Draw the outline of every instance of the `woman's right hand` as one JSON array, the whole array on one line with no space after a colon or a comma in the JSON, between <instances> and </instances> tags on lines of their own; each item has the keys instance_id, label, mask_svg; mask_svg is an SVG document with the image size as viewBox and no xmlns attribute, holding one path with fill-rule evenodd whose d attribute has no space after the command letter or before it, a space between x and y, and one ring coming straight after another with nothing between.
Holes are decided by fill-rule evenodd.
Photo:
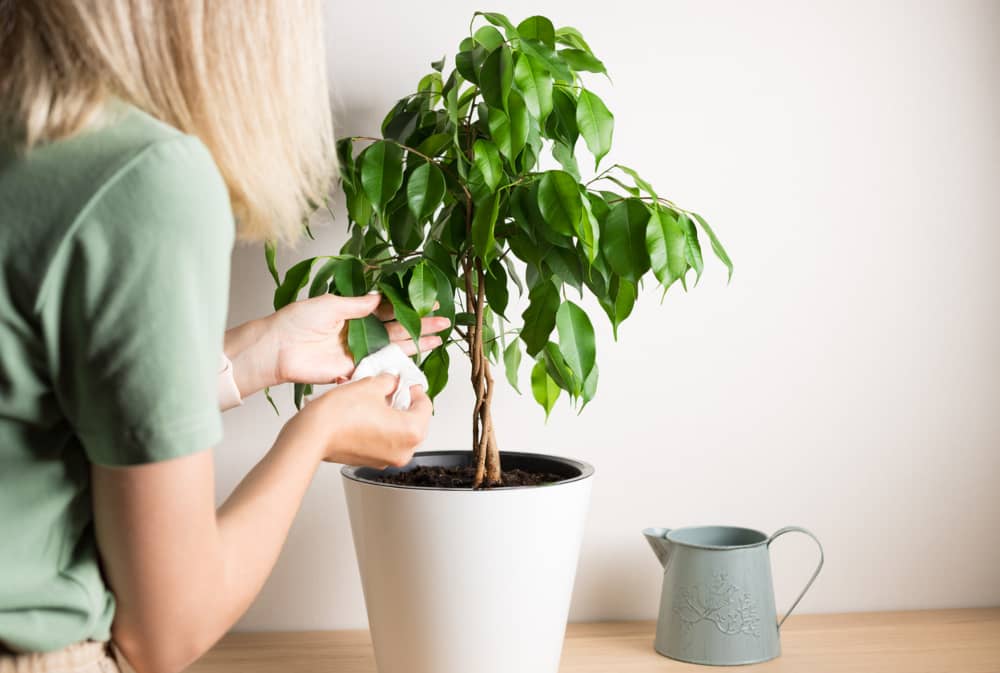
<instances>
[{"instance_id":1,"label":"woman's right hand","mask_svg":"<svg viewBox=\"0 0 1000 673\"><path fill-rule=\"evenodd\" d=\"M431 401L420 386L411 386L411 407L407 410L396 410L391 407L390 400L398 384L398 377L390 374L380 375L341 385L312 400L283 427L282 434L298 442L317 443L323 460L351 465L361 465L382 469L388 466L402 467L409 462L415 449L425 438L432 410Z\"/></svg>"}]
</instances>

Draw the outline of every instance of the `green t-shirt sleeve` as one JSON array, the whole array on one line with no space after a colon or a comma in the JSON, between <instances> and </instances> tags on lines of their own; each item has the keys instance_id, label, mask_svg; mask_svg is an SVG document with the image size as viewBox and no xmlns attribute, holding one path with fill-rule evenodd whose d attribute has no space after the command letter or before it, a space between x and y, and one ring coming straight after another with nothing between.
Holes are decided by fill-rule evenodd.
<instances>
[{"instance_id":1,"label":"green t-shirt sleeve","mask_svg":"<svg viewBox=\"0 0 1000 673\"><path fill-rule=\"evenodd\" d=\"M155 143L134 156L114 174L77 217L56 270L50 268L44 300L59 304L54 311L58 332L54 387L58 400L92 462L107 465L131 465L166 460L211 448L223 436L216 385L226 319L230 258L235 228L226 187L208 151L195 139L184 136Z\"/></svg>"}]
</instances>

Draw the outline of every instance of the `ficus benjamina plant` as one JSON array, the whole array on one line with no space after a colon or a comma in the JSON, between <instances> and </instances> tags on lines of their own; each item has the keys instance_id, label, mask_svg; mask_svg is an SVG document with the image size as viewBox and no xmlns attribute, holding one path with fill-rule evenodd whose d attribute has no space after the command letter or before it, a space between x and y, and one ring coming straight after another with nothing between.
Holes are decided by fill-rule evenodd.
<instances>
[{"instance_id":1,"label":"ficus benjamina plant","mask_svg":"<svg viewBox=\"0 0 1000 673\"><path fill-rule=\"evenodd\" d=\"M267 264L278 285L274 295L275 310L293 301L308 286L309 297L329 292L352 297L377 289L392 304L396 318L417 341L423 315L444 315L453 322L441 346L425 355L420 363L433 398L446 386L449 369L449 347L458 347L471 360L471 382L475 395L472 434L476 487L501 485L502 473L491 408L495 383L490 367L502 361L509 384L519 391L518 374L523 357L534 359L529 387L547 415L563 391L582 409L596 394L598 379L593 321L571 296L591 292L615 330L631 313L641 285L650 275L665 291L677 282L687 289L689 271L697 282L704 268L699 229L732 276L732 262L704 218L673 203L630 167L616 163L599 170L612 145L614 118L602 99L586 86L585 78L608 73L579 31L571 27L555 28L548 18L533 15L516 25L500 13L476 12L449 70L443 57L383 118L380 138L357 136L339 139L337 149L350 236L337 255L314 257L296 263L279 279L273 244L266 247ZM356 361L388 344L386 329L377 317L371 316L349 322L347 340ZM510 309L511 290L527 294L527 307L519 317ZM577 155L580 137L593 159L593 176L583 179L591 161ZM297 407L309 386L295 385Z\"/></svg>"}]
</instances>

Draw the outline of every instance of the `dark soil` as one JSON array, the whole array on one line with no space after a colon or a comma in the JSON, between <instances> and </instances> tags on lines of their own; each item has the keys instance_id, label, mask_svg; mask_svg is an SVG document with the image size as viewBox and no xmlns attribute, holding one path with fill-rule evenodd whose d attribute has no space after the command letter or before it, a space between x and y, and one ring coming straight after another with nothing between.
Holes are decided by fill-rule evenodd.
<instances>
[{"instance_id":1,"label":"dark soil","mask_svg":"<svg viewBox=\"0 0 1000 673\"><path fill-rule=\"evenodd\" d=\"M377 480L382 483L412 486L462 489L472 488L476 469L472 466L443 467L439 466L419 466L406 472L378 477ZM566 477L549 473L539 473L516 469L502 472L502 487L533 486L548 484L564 480Z\"/></svg>"}]
</instances>

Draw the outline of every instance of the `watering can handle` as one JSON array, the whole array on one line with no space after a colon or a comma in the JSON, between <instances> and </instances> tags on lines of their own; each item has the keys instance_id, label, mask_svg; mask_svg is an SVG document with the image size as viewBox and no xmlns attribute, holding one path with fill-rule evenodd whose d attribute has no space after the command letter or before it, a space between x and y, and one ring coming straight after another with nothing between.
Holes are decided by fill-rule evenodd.
<instances>
[{"instance_id":1,"label":"watering can handle","mask_svg":"<svg viewBox=\"0 0 1000 673\"><path fill-rule=\"evenodd\" d=\"M803 528L795 526L788 526L778 530L769 538L767 543L768 547L780 536L790 532L800 532L812 538L816 543L819 549L820 555L819 562L814 572L803 589L779 622L778 629L780 629L783 623L792 613L816 579L824 564L824 555L823 548L817 537L809 531Z\"/></svg>"}]
</instances>

